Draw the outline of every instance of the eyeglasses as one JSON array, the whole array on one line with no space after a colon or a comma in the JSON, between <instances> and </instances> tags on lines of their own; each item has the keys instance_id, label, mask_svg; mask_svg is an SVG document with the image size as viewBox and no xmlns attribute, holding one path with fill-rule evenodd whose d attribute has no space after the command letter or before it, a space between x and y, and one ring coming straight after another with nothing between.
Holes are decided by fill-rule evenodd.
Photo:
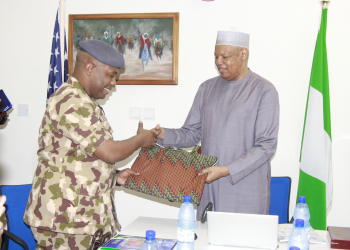
<instances>
[{"instance_id":1,"label":"eyeglasses","mask_svg":"<svg viewBox=\"0 0 350 250\"><path fill-rule=\"evenodd\" d=\"M103 230L102 229L98 229L93 236L90 248L88 249L91 250L96 250L100 247L104 245L105 243L111 239L111 234L112 233L108 232L105 234L103 234Z\"/></svg>"}]
</instances>

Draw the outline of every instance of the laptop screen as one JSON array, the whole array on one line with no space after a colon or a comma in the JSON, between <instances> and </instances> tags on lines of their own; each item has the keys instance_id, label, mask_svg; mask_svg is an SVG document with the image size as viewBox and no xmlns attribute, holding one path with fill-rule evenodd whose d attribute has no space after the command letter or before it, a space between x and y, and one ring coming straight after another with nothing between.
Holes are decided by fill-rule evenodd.
<instances>
[{"instance_id":1,"label":"laptop screen","mask_svg":"<svg viewBox=\"0 0 350 250\"><path fill-rule=\"evenodd\" d=\"M278 227L278 216L272 215L245 214L239 213L232 213L208 211L208 240L210 244L215 245L234 246L258 248L271 249L277 249Z\"/></svg>"}]
</instances>

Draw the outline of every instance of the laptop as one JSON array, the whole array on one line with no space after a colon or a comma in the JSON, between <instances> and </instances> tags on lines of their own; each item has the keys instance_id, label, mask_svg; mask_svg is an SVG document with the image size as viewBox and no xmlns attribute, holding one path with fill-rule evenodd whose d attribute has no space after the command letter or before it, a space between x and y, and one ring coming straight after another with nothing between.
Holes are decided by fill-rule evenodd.
<instances>
[{"instance_id":1,"label":"laptop","mask_svg":"<svg viewBox=\"0 0 350 250\"><path fill-rule=\"evenodd\" d=\"M269 249L275 249L279 246L277 245L278 231L278 216L272 215L248 214L207 211L208 231L208 238L209 244L214 245L245 247Z\"/></svg>"}]
</instances>

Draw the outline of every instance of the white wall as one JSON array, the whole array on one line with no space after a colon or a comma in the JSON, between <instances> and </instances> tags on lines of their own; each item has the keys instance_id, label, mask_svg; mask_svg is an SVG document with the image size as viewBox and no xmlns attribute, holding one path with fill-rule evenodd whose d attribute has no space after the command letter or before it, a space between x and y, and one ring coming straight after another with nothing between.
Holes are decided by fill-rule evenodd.
<instances>
[{"instance_id":1,"label":"white wall","mask_svg":"<svg viewBox=\"0 0 350 250\"><path fill-rule=\"evenodd\" d=\"M222 27L235 26L251 33L249 66L254 71L272 82L279 92L281 112L278 150L272 161L272 175L277 176L289 176L293 179L292 185L290 214L294 211L299 169L299 157L304 116L311 66L321 11L319 2L315 0L268 0L264 1L250 0L216 0L212 2L206 2L199 0L126 0L66 0L66 28L69 14L109 13L180 12L179 67L179 86L119 86L102 103L114 132L114 139L124 139L134 135L137 128L137 121L129 119L129 107L154 107L156 111L156 120L143 122L146 128L152 128L158 123L165 127L180 127L185 119L199 85L205 80L217 75L213 58L216 31ZM52 36L58 1L38 0L34 1L16 0L1 0L0 5L0 72L1 76L0 87L4 89L14 105L9 122L0 128L0 184L15 184L30 183L37 163L36 150L39 125L45 108L46 92ZM350 226L350 218L347 213L350 209L349 182L350 122L349 109L350 81L348 72L350 64L350 0L334 0L329 6L327 36L332 124L333 151L334 197L333 208L328 217L328 225L339 226ZM120 188L116 192L116 198L118 217L124 227L139 216L177 218L179 204L174 204ZM30 104L30 115L26 117L16 115L18 104ZM136 154L125 161L117 164L121 167L130 167Z\"/></svg>"}]
</instances>

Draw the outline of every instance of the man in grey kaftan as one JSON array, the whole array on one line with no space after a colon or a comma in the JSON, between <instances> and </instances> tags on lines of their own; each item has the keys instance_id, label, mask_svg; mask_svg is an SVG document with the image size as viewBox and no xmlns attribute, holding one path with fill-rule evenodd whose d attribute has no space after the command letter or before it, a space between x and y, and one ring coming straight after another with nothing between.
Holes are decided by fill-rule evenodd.
<instances>
[{"instance_id":1,"label":"man in grey kaftan","mask_svg":"<svg viewBox=\"0 0 350 250\"><path fill-rule=\"evenodd\" d=\"M217 165L202 172L209 174L207 180L200 203L197 209L197 220L199 220L208 202L213 202L213 211L262 214L268 214L270 202L270 186L271 172L270 159L276 151L279 122L279 105L278 94L275 88L270 82L253 72L247 67L248 53L248 48L239 43L232 46L217 44L215 50L215 62L218 68L220 76L207 80L200 86L184 125L179 129L172 129L160 128L161 131L158 142L166 146L172 145L178 147L192 147L201 141L202 153L218 157Z\"/></svg>"}]
</instances>

